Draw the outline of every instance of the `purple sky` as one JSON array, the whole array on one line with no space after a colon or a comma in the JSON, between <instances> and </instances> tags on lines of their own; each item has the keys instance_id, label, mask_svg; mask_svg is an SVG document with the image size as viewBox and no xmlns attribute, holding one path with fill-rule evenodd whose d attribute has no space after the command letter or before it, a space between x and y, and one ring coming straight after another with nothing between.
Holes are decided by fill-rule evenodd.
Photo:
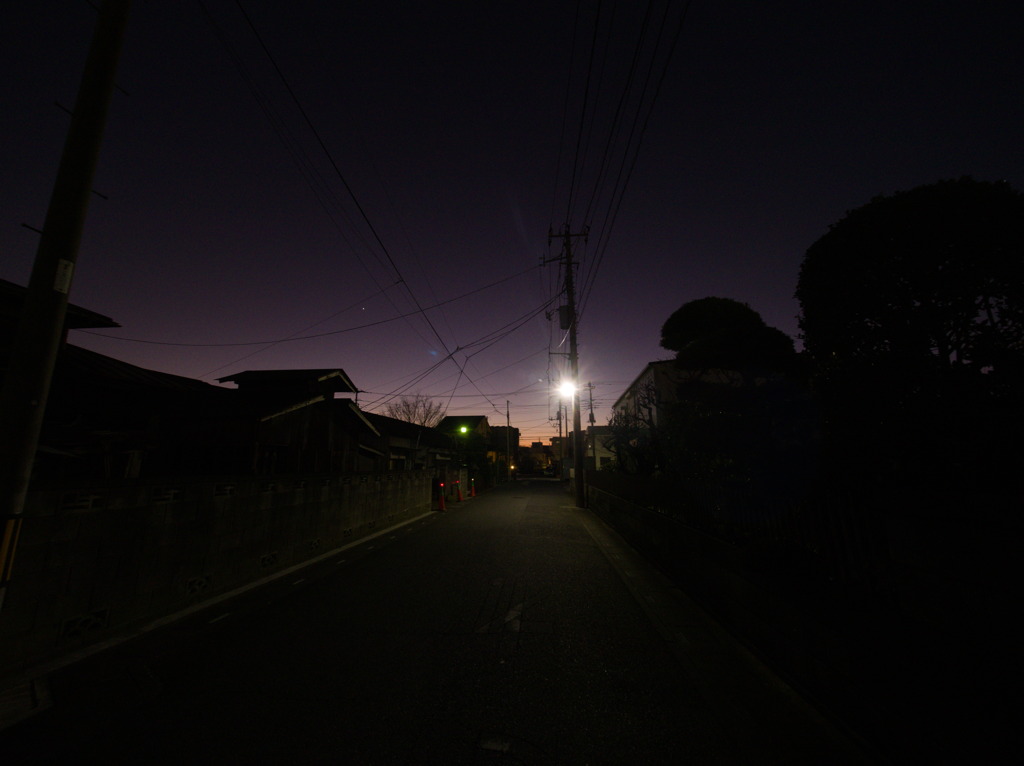
<instances>
[{"instance_id":1,"label":"purple sky","mask_svg":"<svg viewBox=\"0 0 1024 766\"><path fill-rule=\"evenodd\" d=\"M296 104L234 0L135 2L98 173L82 246L70 299L123 325L107 339L75 331L72 342L141 366L209 380L246 369L341 366L361 389L360 403L372 409L404 387L450 403L448 414L483 414L503 424L506 399L525 442L556 434L549 384L564 368L562 332L541 312L492 345L485 344L554 298L561 278L547 239L549 228L591 226L589 243L578 250L583 303L580 331L580 377L593 388L597 423L607 423L610 405L647 362L669 356L659 345L660 325L680 304L712 294L748 302L769 323L796 337L798 305L792 297L804 252L833 222L874 196L964 174L1024 187L1021 11L1010 2L693 2L669 60L683 3L656 3L617 134L609 129L625 86L646 5L602 2L595 56L590 58L598 2L571 2L336 2L244 0L242 4L300 105ZM72 107L96 14L85 0L36 0L0 9L3 183L0 222L0 278L26 284L39 235L21 225L41 227L69 119L54 103ZM620 164L637 156L626 188L613 184ZM644 125L639 148L625 139L636 115ZM268 345L157 345L258 343L321 333L335 334ZM603 186L595 181L604 156L611 169ZM577 148L585 94L587 107L579 154ZM348 183L372 230L344 187ZM612 226L606 211L620 204ZM652 83L639 95L650 66Z\"/></svg>"}]
</instances>

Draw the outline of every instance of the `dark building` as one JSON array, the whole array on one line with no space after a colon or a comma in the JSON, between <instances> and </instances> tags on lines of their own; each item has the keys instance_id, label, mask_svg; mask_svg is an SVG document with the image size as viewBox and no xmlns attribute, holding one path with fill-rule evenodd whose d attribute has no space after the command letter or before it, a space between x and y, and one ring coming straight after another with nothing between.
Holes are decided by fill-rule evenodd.
<instances>
[{"instance_id":1,"label":"dark building","mask_svg":"<svg viewBox=\"0 0 1024 766\"><path fill-rule=\"evenodd\" d=\"M64 341L58 351L33 471L33 484L52 484L80 479L99 480L133 479L143 476L190 473L199 469L234 471L244 467L245 455L229 445L245 436L230 423L239 424L231 392L196 380L145 369L66 343L68 329L113 328L121 326L110 318L69 303L65 320ZM5 375L26 289L0 279L0 365Z\"/></svg>"},{"instance_id":2,"label":"dark building","mask_svg":"<svg viewBox=\"0 0 1024 766\"><path fill-rule=\"evenodd\" d=\"M235 383L240 400L250 414L254 471L261 475L303 473L366 473L387 471L389 466L381 435L351 398L335 398L338 393L356 394L358 390L342 369L250 370L219 378L219 382Z\"/></svg>"}]
</instances>

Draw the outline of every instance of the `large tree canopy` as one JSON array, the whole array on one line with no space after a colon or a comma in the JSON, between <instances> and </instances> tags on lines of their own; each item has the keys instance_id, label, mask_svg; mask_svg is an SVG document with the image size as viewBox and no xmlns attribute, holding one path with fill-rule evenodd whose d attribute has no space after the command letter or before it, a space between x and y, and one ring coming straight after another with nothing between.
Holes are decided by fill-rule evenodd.
<instances>
[{"instance_id":1,"label":"large tree canopy","mask_svg":"<svg viewBox=\"0 0 1024 766\"><path fill-rule=\"evenodd\" d=\"M801 306L800 324L806 350L821 363L900 361L904 365L971 367L980 374L1019 364L1024 348L1024 197L1005 183L991 183L965 179L945 181L878 198L850 212L809 248L802 266L796 294Z\"/></svg>"},{"instance_id":2,"label":"large tree canopy","mask_svg":"<svg viewBox=\"0 0 1024 766\"><path fill-rule=\"evenodd\" d=\"M912 482L946 488L954 480L968 487L1005 485L1021 458L1019 430L1024 424L1021 391L1024 368L1024 197L1006 184L964 179L945 181L878 198L848 214L807 250L797 289L805 348L812 358L836 464L867 466L886 482Z\"/></svg>"},{"instance_id":3,"label":"large tree canopy","mask_svg":"<svg viewBox=\"0 0 1024 766\"><path fill-rule=\"evenodd\" d=\"M794 355L793 342L784 332L768 326L757 312L745 304L732 299L717 297L708 297L686 303L669 317L661 328L661 346L676 352L677 359L683 367L694 370L720 369L737 371L747 375L767 371L782 371L787 369Z\"/></svg>"}]
</instances>

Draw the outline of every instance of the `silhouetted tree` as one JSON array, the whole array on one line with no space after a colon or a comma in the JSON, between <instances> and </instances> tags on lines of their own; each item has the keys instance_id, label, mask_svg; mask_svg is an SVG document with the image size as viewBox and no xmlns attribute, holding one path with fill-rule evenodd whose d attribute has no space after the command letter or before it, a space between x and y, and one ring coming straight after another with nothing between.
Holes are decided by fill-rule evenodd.
<instances>
[{"instance_id":1,"label":"silhouetted tree","mask_svg":"<svg viewBox=\"0 0 1024 766\"><path fill-rule=\"evenodd\" d=\"M1020 386L1024 369L1024 197L1008 185L961 178L880 197L850 212L807 250L796 293L801 306L800 324L806 350L814 363L834 445L845 462L872 466L888 480L934 481L937 489L958 475L986 481L1013 462L1019 452Z\"/></svg>"},{"instance_id":2,"label":"silhouetted tree","mask_svg":"<svg viewBox=\"0 0 1024 766\"><path fill-rule=\"evenodd\" d=\"M647 384L636 392L634 406L627 411L614 412L609 421L610 433L606 444L614 456L617 469L625 473L650 475L657 472L664 462L664 456L661 449L660 429L657 424L656 415L659 405L656 387L652 384Z\"/></svg>"},{"instance_id":3,"label":"silhouetted tree","mask_svg":"<svg viewBox=\"0 0 1024 766\"><path fill-rule=\"evenodd\" d=\"M419 393L411 397L403 397L399 400L390 402L383 407L386 415L395 419L413 423L430 428L436 427L444 417L444 409L441 403Z\"/></svg>"},{"instance_id":4,"label":"silhouetted tree","mask_svg":"<svg viewBox=\"0 0 1024 766\"><path fill-rule=\"evenodd\" d=\"M944 181L876 199L848 214L807 250L796 293L801 305L800 325L807 351L824 363L887 361L894 358L934 370L957 367L980 374L1003 371L1004 366L1019 367L1024 349L1024 197L1004 183L985 183L966 178L955 181Z\"/></svg>"},{"instance_id":5,"label":"silhouetted tree","mask_svg":"<svg viewBox=\"0 0 1024 766\"><path fill-rule=\"evenodd\" d=\"M677 351L676 362L687 374L678 390L678 403L671 412L672 439L665 439L681 472L714 486L742 489L759 508L789 502L802 491L806 475L806 452L811 439L807 392L792 379L798 362L791 337L765 323L757 311L735 300L711 296L685 304L668 319L662 329L662 346Z\"/></svg>"},{"instance_id":6,"label":"silhouetted tree","mask_svg":"<svg viewBox=\"0 0 1024 766\"><path fill-rule=\"evenodd\" d=\"M686 303L665 321L661 335L662 346L676 352L677 382L673 394L658 402L656 389L636 392L635 412L619 413L611 419L612 443L620 467L630 473L660 473L710 488L741 488L760 494L759 503L781 502L796 492L806 473L804 457L811 433L807 392L786 374L795 370L796 358L792 340L778 329L767 326L759 314L744 303L725 298L711 297Z\"/></svg>"},{"instance_id":7,"label":"silhouetted tree","mask_svg":"<svg viewBox=\"0 0 1024 766\"><path fill-rule=\"evenodd\" d=\"M666 320L661 331L661 346L674 352L681 367L691 371L725 370L741 374L746 384L759 375L791 370L795 357L793 341L784 333L767 325L758 313L746 304L732 299L717 297L708 297L686 303Z\"/></svg>"}]
</instances>

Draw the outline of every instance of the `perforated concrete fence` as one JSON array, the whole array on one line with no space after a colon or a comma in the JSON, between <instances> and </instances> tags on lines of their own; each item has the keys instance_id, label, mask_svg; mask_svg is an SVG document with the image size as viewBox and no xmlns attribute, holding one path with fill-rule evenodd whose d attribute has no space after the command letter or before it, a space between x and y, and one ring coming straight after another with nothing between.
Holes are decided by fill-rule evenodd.
<instances>
[{"instance_id":1,"label":"perforated concrete fence","mask_svg":"<svg viewBox=\"0 0 1024 766\"><path fill-rule=\"evenodd\" d=\"M350 477L320 476L254 477L82 487L71 490L30 493L11 580L0 614L0 676L9 675L131 633L151 623L314 558L367 535L430 511L432 476L423 471Z\"/></svg>"}]
</instances>

